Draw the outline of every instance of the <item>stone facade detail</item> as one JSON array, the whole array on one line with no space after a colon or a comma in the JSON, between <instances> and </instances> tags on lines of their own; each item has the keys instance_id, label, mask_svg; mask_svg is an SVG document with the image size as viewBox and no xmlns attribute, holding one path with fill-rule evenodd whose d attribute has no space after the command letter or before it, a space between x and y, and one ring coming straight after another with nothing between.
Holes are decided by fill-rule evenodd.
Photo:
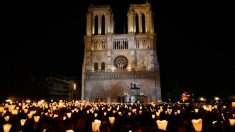
<instances>
[{"instance_id":1,"label":"stone facade detail","mask_svg":"<svg viewBox=\"0 0 235 132\"><path fill-rule=\"evenodd\" d=\"M114 23L112 10L110 6L91 6L88 8L87 17L86 34L84 37L85 46L84 53L83 72L82 77L82 98L93 102L95 98L102 98L109 102L112 101L117 101L117 97L121 97L125 96L128 90L128 87L131 82L135 82L141 85L140 92L150 100L153 101L161 101L161 94L159 70L158 61L156 51L156 35L154 31L153 13L151 10L151 5L148 3L144 4L131 4L127 14L128 22L128 34L114 34Z\"/></svg>"}]
</instances>

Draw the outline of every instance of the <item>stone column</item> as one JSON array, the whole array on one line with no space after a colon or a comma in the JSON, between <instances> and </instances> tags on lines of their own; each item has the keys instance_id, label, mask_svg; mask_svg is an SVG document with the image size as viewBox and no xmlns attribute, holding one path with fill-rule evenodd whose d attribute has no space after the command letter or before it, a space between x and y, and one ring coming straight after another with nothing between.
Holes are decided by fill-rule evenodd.
<instances>
[{"instance_id":1,"label":"stone column","mask_svg":"<svg viewBox=\"0 0 235 132\"><path fill-rule=\"evenodd\" d=\"M114 33L114 27L113 14L110 14L110 20L111 18L110 23L110 33Z\"/></svg>"},{"instance_id":2,"label":"stone column","mask_svg":"<svg viewBox=\"0 0 235 132\"><path fill-rule=\"evenodd\" d=\"M128 33L132 33L133 31L133 19L132 21L133 17L133 13L129 11L127 17L128 15Z\"/></svg>"},{"instance_id":3,"label":"stone column","mask_svg":"<svg viewBox=\"0 0 235 132\"><path fill-rule=\"evenodd\" d=\"M149 28L149 32L152 33L153 33L153 29L152 25L153 27L152 21L153 23L152 18L152 12L150 12L149 15L149 24L148 22Z\"/></svg>"},{"instance_id":4,"label":"stone column","mask_svg":"<svg viewBox=\"0 0 235 132\"><path fill-rule=\"evenodd\" d=\"M145 15L145 19L146 29L146 33L150 31L149 25L149 21L150 17L149 18L149 13L146 13Z\"/></svg>"},{"instance_id":5,"label":"stone column","mask_svg":"<svg viewBox=\"0 0 235 132\"><path fill-rule=\"evenodd\" d=\"M95 34L95 16L92 16L92 34Z\"/></svg>"},{"instance_id":6,"label":"stone column","mask_svg":"<svg viewBox=\"0 0 235 132\"><path fill-rule=\"evenodd\" d=\"M86 34L87 36L91 36L91 23L92 17L91 19L91 14L92 13L88 12L86 17L87 17L86 30Z\"/></svg>"},{"instance_id":7,"label":"stone column","mask_svg":"<svg viewBox=\"0 0 235 132\"><path fill-rule=\"evenodd\" d=\"M109 33L110 19L109 14L106 14L105 17L105 34Z\"/></svg>"},{"instance_id":8,"label":"stone column","mask_svg":"<svg viewBox=\"0 0 235 132\"><path fill-rule=\"evenodd\" d=\"M135 34L136 30L136 14L134 12L132 17L133 21L133 31Z\"/></svg>"}]
</instances>

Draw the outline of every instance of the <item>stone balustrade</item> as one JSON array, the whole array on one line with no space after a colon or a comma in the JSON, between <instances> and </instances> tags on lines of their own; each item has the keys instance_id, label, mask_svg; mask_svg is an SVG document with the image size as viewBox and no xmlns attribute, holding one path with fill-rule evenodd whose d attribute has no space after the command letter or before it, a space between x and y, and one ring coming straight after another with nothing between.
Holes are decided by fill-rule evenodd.
<instances>
[{"instance_id":1,"label":"stone balustrade","mask_svg":"<svg viewBox=\"0 0 235 132\"><path fill-rule=\"evenodd\" d=\"M152 71L141 71L131 72L125 71L127 72L87 72L86 75L86 80L104 80L115 79L119 80L124 79L146 79L155 78L156 74L156 72Z\"/></svg>"}]
</instances>

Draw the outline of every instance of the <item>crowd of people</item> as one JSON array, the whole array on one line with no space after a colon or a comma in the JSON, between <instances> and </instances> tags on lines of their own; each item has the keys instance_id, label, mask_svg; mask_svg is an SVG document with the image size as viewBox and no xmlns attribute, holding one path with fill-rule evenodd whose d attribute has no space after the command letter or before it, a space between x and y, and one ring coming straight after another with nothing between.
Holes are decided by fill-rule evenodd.
<instances>
[{"instance_id":1,"label":"crowd of people","mask_svg":"<svg viewBox=\"0 0 235 132\"><path fill-rule=\"evenodd\" d=\"M194 104L190 103L170 102L166 102L156 103L152 102L146 103L109 103L101 102L95 103L83 101L67 101L63 100L53 101L54 100L48 101L43 100L37 101L32 101L28 100L24 101L16 101L8 100L0 104L0 131L9 132L21 131L26 132L32 132L36 131L45 132L119 132L156 132L160 131L179 132L192 132L197 131L210 132L234 132L235 128L235 104L202 104L198 103Z\"/></svg>"}]
</instances>

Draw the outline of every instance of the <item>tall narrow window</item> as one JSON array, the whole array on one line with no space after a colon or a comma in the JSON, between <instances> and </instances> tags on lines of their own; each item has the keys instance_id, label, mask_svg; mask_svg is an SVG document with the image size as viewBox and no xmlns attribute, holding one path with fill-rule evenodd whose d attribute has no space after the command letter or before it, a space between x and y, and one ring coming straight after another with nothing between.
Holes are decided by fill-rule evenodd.
<instances>
[{"instance_id":1,"label":"tall narrow window","mask_svg":"<svg viewBox=\"0 0 235 132\"><path fill-rule=\"evenodd\" d=\"M145 33L146 31L145 19L145 15L143 13L142 16L142 32Z\"/></svg>"},{"instance_id":2,"label":"tall narrow window","mask_svg":"<svg viewBox=\"0 0 235 132\"><path fill-rule=\"evenodd\" d=\"M101 70L105 70L105 63L103 61L101 64Z\"/></svg>"},{"instance_id":3,"label":"tall narrow window","mask_svg":"<svg viewBox=\"0 0 235 132\"><path fill-rule=\"evenodd\" d=\"M139 20L138 15L137 13L135 17L136 29L136 33L139 33Z\"/></svg>"},{"instance_id":4,"label":"tall narrow window","mask_svg":"<svg viewBox=\"0 0 235 132\"><path fill-rule=\"evenodd\" d=\"M101 29L101 34L104 35L105 33L105 17L106 16L102 15L102 19L101 24L102 22Z\"/></svg>"},{"instance_id":5,"label":"tall narrow window","mask_svg":"<svg viewBox=\"0 0 235 132\"><path fill-rule=\"evenodd\" d=\"M95 23L94 27L95 25L95 30L94 34L97 35L98 35L98 16L96 14L95 19Z\"/></svg>"},{"instance_id":6,"label":"tall narrow window","mask_svg":"<svg viewBox=\"0 0 235 132\"><path fill-rule=\"evenodd\" d=\"M94 63L94 70L97 71L98 71L98 63Z\"/></svg>"}]
</instances>

